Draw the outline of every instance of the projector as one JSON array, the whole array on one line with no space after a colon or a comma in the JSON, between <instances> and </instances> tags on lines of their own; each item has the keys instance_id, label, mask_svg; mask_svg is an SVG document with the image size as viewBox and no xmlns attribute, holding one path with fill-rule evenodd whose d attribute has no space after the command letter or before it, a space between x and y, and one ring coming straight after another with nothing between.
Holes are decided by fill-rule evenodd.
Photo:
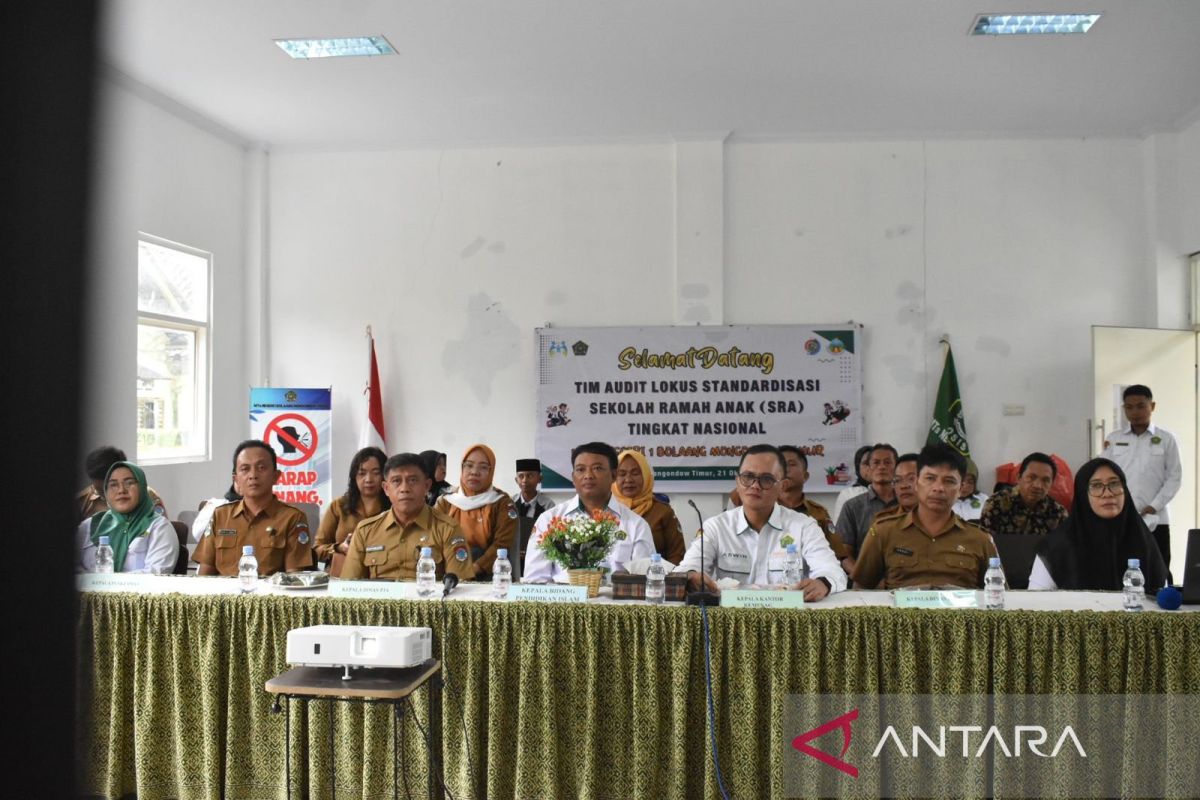
<instances>
[{"instance_id":1,"label":"projector","mask_svg":"<svg viewBox=\"0 0 1200 800\"><path fill-rule=\"evenodd\" d=\"M313 667L337 667L402 668L420 665L432 657L431 629L423 627L398 627L322 625L289 630L287 634L286 659L290 665Z\"/></svg>"}]
</instances>

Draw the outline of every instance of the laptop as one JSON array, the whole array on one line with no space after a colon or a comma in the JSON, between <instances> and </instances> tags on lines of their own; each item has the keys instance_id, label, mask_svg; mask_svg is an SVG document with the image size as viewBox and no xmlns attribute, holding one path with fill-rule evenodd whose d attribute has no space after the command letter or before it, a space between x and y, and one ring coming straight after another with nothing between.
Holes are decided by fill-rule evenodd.
<instances>
[{"instance_id":1,"label":"laptop","mask_svg":"<svg viewBox=\"0 0 1200 800\"><path fill-rule=\"evenodd\" d=\"M1185 558L1185 566L1183 576L1182 603L1192 605L1200 605L1200 529L1190 529L1188 535Z\"/></svg>"}]
</instances>

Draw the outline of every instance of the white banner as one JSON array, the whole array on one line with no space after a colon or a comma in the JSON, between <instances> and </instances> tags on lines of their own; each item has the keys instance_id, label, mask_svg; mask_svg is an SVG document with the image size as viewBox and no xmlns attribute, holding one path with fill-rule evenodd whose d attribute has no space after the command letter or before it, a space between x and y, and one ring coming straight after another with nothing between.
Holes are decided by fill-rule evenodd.
<instances>
[{"instance_id":1,"label":"white banner","mask_svg":"<svg viewBox=\"0 0 1200 800\"><path fill-rule=\"evenodd\" d=\"M842 325L802 326L540 328L535 331L539 358L536 452L543 465L543 487L550 489L570 488L570 449L588 441L605 441L620 450L633 448L645 454L655 471L656 489L679 492L728 492L738 462L746 447L761 443L798 445L808 456L810 477L805 489L816 492L850 485L856 478L852 459L861 439L861 326Z\"/></svg>"},{"instance_id":2,"label":"white banner","mask_svg":"<svg viewBox=\"0 0 1200 800\"><path fill-rule=\"evenodd\" d=\"M333 498L331 465L332 441L331 390L298 388L252 388L250 395L251 437L263 440L275 450L278 467L281 473L280 482L274 486L275 495L285 503L313 503L325 508Z\"/></svg>"}]
</instances>

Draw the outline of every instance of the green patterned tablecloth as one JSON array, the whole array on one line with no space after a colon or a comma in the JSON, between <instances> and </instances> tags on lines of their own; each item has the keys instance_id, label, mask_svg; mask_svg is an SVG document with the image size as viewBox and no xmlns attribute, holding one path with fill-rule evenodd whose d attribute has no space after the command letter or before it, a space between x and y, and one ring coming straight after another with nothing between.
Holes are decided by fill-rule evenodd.
<instances>
[{"instance_id":1,"label":"green patterned tablecloth","mask_svg":"<svg viewBox=\"0 0 1200 800\"><path fill-rule=\"evenodd\" d=\"M708 738L700 613L693 607L351 600L322 597L83 593L78 614L80 793L113 798L285 798L284 746L293 758L293 797L328 797L327 704L293 704L293 737L285 743L284 716L273 714L264 681L285 670L285 635L290 628L319 624L430 626L438 657L448 634L442 725L446 781L455 798L683 798L719 796ZM713 609L710 614L718 747L725 784L734 798L783 797L783 744L782 699L788 694L1200 693L1200 614L932 611L868 607L787 611ZM392 798L391 708L336 704L338 797ZM406 725L402 758L414 798L425 795L425 753L419 730ZM414 714L427 727L424 690L415 697Z\"/></svg>"}]
</instances>

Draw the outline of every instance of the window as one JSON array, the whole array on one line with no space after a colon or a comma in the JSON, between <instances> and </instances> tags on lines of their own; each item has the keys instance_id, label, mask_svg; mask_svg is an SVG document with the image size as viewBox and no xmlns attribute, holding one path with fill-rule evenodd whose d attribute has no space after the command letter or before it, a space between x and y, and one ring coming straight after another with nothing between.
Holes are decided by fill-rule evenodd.
<instances>
[{"instance_id":1,"label":"window","mask_svg":"<svg viewBox=\"0 0 1200 800\"><path fill-rule=\"evenodd\" d=\"M137 432L137 460L144 463L207 460L209 453L209 369L208 346L211 291L211 254L141 233L138 245Z\"/></svg>"}]
</instances>

